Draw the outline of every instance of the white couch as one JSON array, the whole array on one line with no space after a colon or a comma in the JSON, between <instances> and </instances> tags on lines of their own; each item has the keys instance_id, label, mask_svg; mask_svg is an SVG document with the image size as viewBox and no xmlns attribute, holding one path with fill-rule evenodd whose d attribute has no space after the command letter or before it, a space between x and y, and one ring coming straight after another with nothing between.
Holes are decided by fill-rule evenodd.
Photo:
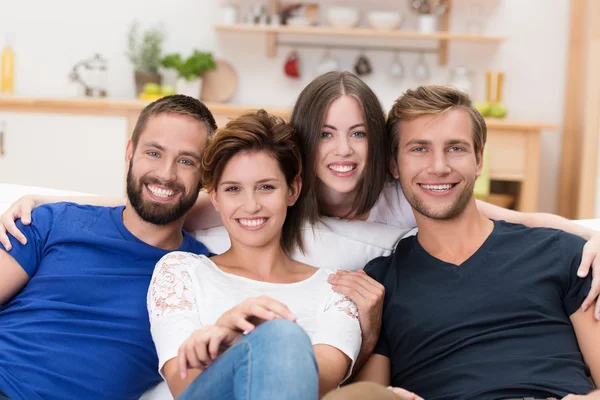
<instances>
[{"instance_id":1,"label":"white couch","mask_svg":"<svg viewBox=\"0 0 600 400\"><path fill-rule=\"evenodd\" d=\"M378 256L390 254L398 240L403 237L414 233L416 230L405 230L385 225L375 224L358 221L347 221L334 218L326 218L314 228L305 227L305 239L306 253L309 257L300 253L296 254L296 258L312 265L334 269L342 268L354 270L361 268L370 260ZM86 195L82 193L46 188L5 184L0 184L0 213L21 196L28 194L61 195ZM195 237L207 246L212 253L220 253L226 250L230 244L225 228L221 227L195 232ZM163 382L143 395L140 400L173 400L165 382ZM600 230L600 220L576 221L588 227Z\"/></svg>"}]
</instances>

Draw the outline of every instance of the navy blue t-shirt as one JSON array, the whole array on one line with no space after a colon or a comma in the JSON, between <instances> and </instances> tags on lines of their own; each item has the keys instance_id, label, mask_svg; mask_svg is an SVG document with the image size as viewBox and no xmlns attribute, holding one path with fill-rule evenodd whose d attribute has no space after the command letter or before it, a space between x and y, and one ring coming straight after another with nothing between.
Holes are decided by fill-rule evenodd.
<instances>
[{"instance_id":1,"label":"navy blue t-shirt","mask_svg":"<svg viewBox=\"0 0 600 400\"><path fill-rule=\"evenodd\" d=\"M591 278L579 279L576 274L585 240L570 234L552 229L535 228L495 221L493 231L477 252L459 266L444 262L426 252L414 236L401 240L392 256L372 260L364 270L386 287L382 331L375 352L391 359L391 385L411 390L427 400L481 400L530 396L561 398L568 393L583 394L593 391L589 370L585 364L569 317L577 310L590 290Z\"/></svg>"},{"instance_id":2,"label":"navy blue t-shirt","mask_svg":"<svg viewBox=\"0 0 600 400\"><path fill-rule=\"evenodd\" d=\"M146 295L155 265L167 251L146 244L129 232L122 222L123 207L110 208L59 203L36 208L33 212L31 226L24 226L19 222L18 227L29 240L25 247L11 237L13 249L8 253L15 258L31 278L22 291L0 308L0 389L14 400L117 399L137 399L147 390L160 381L156 351L151 337L146 302ZM207 255L207 248L185 232L180 250Z\"/></svg>"}]
</instances>

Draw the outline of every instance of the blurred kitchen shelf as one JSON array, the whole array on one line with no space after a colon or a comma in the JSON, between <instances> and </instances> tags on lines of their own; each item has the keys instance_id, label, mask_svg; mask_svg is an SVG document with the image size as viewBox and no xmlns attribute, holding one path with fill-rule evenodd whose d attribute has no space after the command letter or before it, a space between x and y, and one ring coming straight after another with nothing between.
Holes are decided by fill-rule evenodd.
<instances>
[{"instance_id":1,"label":"blurred kitchen shelf","mask_svg":"<svg viewBox=\"0 0 600 400\"><path fill-rule=\"evenodd\" d=\"M510 209L515 205L516 201L516 196L509 194L494 193L490 193L486 198L480 199L486 202L503 208Z\"/></svg>"},{"instance_id":2,"label":"blurred kitchen shelf","mask_svg":"<svg viewBox=\"0 0 600 400\"><path fill-rule=\"evenodd\" d=\"M237 25L215 25L216 31L245 32L267 33L290 34L300 34L330 36L354 36L384 38L409 39L438 40L470 41L475 42L483 42L500 43L507 39L502 36L489 36L461 34L447 32L423 33L417 31L393 30L380 30L369 28L360 28L344 29L332 27L294 26L278 26L239 24Z\"/></svg>"},{"instance_id":3,"label":"blurred kitchen shelf","mask_svg":"<svg viewBox=\"0 0 600 400\"><path fill-rule=\"evenodd\" d=\"M395 30L381 30L369 28L354 28L348 29L331 27L299 26L279 26L261 25L237 24L235 25L215 25L214 30L224 32L251 33L260 33L267 34L267 57L273 57L277 54L278 39L278 35L283 34L325 36L350 37L358 37L417 40L436 40L440 42L438 63L444 66L447 62L447 42L453 41L494 44L500 44L508 38L501 36L489 36L454 33L443 31L432 33L423 33L415 31ZM370 46L362 46L367 48Z\"/></svg>"}]
</instances>

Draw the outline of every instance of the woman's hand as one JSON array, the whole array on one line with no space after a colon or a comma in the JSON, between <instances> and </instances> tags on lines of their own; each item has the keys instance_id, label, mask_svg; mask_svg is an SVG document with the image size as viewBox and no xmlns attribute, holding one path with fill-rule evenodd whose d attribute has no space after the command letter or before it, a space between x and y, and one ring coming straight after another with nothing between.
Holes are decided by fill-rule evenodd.
<instances>
[{"instance_id":1,"label":"woman's hand","mask_svg":"<svg viewBox=\"0 0 600 400\"><path fill-rule=\"evenodd\" d=\"M31 222L31 215L32 211L37 205L36 196L27 195L20 198L7 209L0 217L0 242L8 252L13 248L8 237L7 232L14 236L18 241L24 245L27 245L27 239L17 227L15 223L16 219L21 219L21 222L25 225L29 225Z\"/></svg>"},{"instance_id":2,"label":"woman's hand","mask_svg":"<svg viewBox=\"0 0 600 400\"><path fill-rule=\"evenodd\" d=\"M424 400L423 398L417 395L416 394L401 388L393 387L389 386L388 389L398 396L403 400Z\"/></svg>"},{"instance_id":3,"label":"woman's hand","mask_svg":"<svg viewBox=\"0 0 600 400\"><path fill-rule=\"evenodd\" d=\"M291 312L286 305L265 295L254 298L248 298L243 302L226 312L216 321L215 325L224 327L242 332L251 332L255 327L263 322L279 318L283 318L295 322L296 318Z\"/></svg>"},{"instance_id":4,"label":"woman's hand","mask_svg":"<svg viewBox=\"0 0 600 400\"><path fill-rule=\"evenodd\" d=\"M587 276L591 266L592 270L592 283L590 291L588 295L582 304L583 311L586 310L596 302L594 315L595 319L600 321L600 302L597 302L596 299L600 293L600 233L596 233L591 238L584 246L583 249L582 260L577 273L580 278Z\"/></svg>"},{"instance_id":5,"label":"woman's hand","mask_svg":"<svg viewBox=\"0 0 600 400\"><path fill-rule=\"evenodd\" d=\"M177 361L178 369L182 380L186 378L188 369L195 369L204 370L225 351L239 340L242 334L234 330L218 326L205 326L192 334L179 349Z\"/></svg>"}]
</instances>

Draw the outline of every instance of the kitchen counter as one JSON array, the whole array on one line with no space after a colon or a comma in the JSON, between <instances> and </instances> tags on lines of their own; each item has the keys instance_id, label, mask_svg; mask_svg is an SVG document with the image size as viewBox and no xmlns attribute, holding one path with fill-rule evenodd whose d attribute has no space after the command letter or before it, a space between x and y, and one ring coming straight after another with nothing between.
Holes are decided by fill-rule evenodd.
<instances>
[{"instance_id":1,"label":"kitchen counter","mask_svg":"<svg viewBox=\"0 0 600 400\"><path fill-rule=\"evenodd\" d=\"M540 139L542 130L557 130L555 125L538 122L519 121L507 119L486 119L488 134L487 149L488 153L490 176L492 180L520 182L520 193L516 208L522 211L536 211L539 191L540 151ZM20 97L12 96L0 96L0 111L65 114L83 114L99 116L122 116L127 118L127 138L133 130L140 112L150 102L132 99L49 98ZM213 114L218 126L222 126L229 120L238 116L248 110L256 109L261 107L230 104L205 103ZM288 118L291 110L287 108L265 107L268 112L283 118Z\"/></svg>"},{"instance_id":2,"label":"kitchen counter","mask_svg":"<svg viewBox=\"0 0 600 400\"><path fill-rule=\"evenodd\" d=\"M7 96L3 94L0 98L0 109L6 111L12 110L17 111L44 112L94 114L108 115L127 115L131 113L138 113L151 102L134 99L88 98L42 98ZM519 130L526 131L555 130L556 126L551 124L535 122L527 122L512 120L488 118L486 122L488 129ZM260 106L248 106L232 104L214 103L204 103L214 114L238 115L248 110L257 109ZM264 107L269 112L283 118L289 117L292 109L277 107Z\"/></svg>"},{"instance_id":3,"label":"kitchen counter","mask_svg":"<svg viewBox=\"0 0 600 400\"><path fill-rule=\"evenodd\" d=\"M54 112L59 113L86 114L115 115L122 115L127 116L134 113L136 118L143 108L151 102L134 99L98 98L43 98L10 96L2 95L0 98L0 109L6 111ZM216 115L226 114L229 115L238 115L250 109L257 109L258 107L241 106L233 104L205 103L212 113ZM288 117L291 110L284 108L268 107L268 111L273 114L282 117Z\"/></svg>"}]
</instances>

